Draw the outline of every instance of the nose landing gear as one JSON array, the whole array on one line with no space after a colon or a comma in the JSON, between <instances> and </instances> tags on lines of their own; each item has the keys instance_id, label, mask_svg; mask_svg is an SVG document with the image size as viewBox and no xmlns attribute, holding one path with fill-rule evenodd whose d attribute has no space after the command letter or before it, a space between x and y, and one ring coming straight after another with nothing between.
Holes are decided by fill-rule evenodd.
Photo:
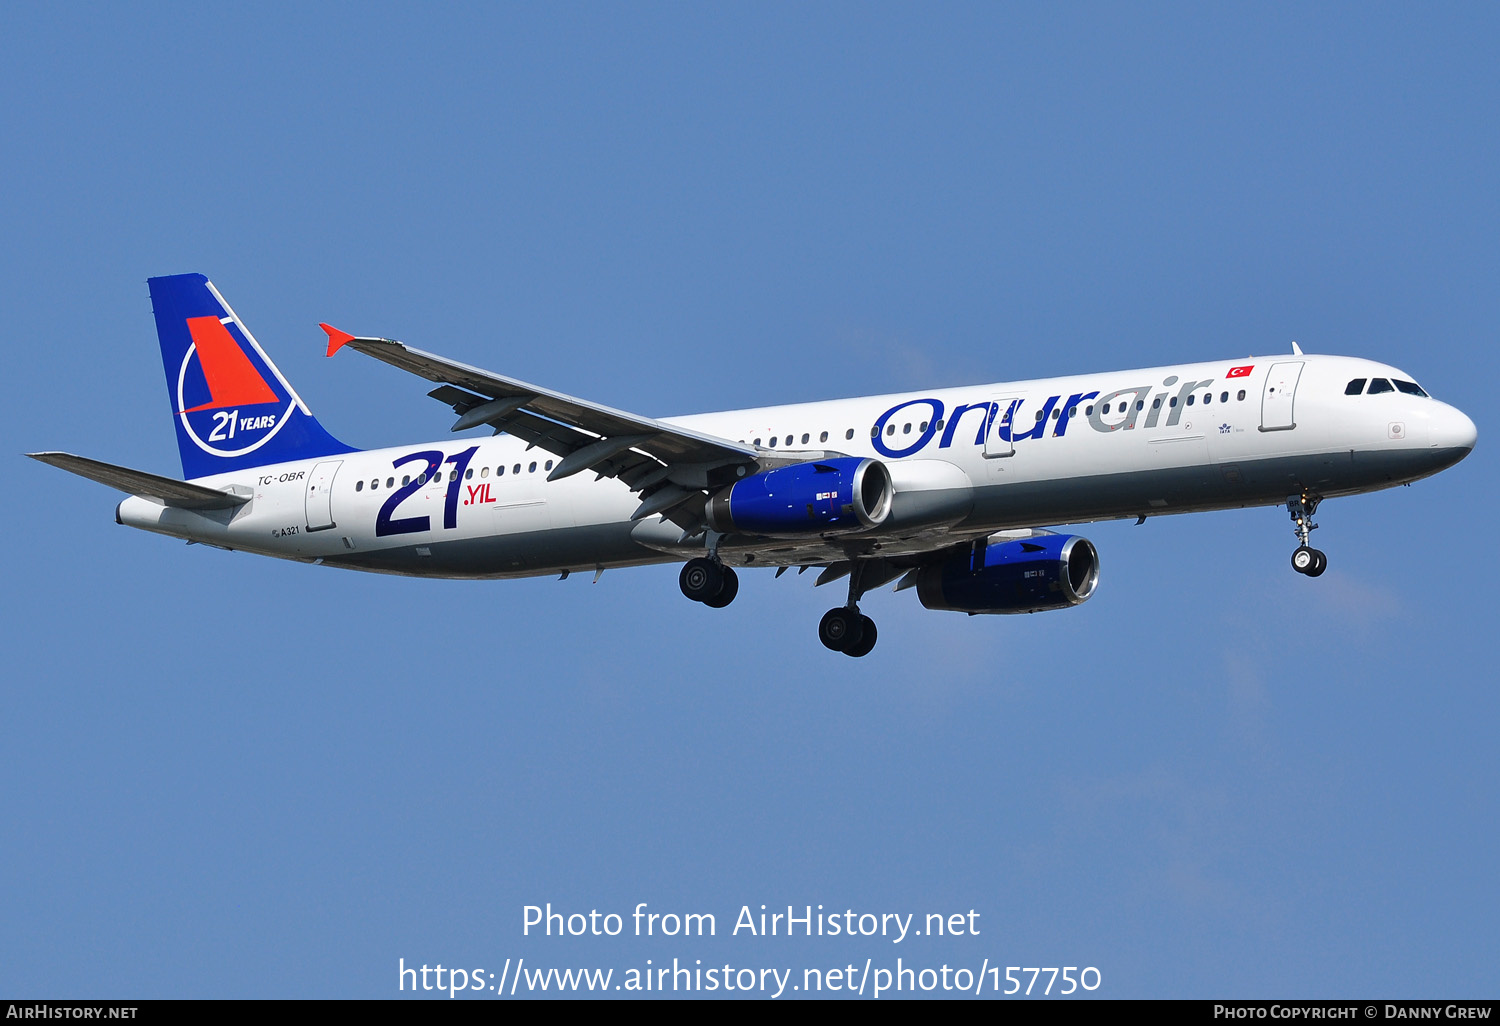
<instances>
[{"instance_id":1,"label":"nose landing gear","mask_svg":"<svg viewBox=\"0 0 1500 1026\"><path fill-rule=\"evenodd\" d=\"M1325 554L1319 550L1304 546L1299 546L1292 555L1292 566L1295 571L1310 577L1320 576L1327 567L1327 559Z\"/></svg>"},{"instance_id":2,"label":"nose landing gear","mask_svg":"<svg viewBox=\"0 0 1500 1026\"><path fill-rule=\"evenodd\" d=\"M1291 558L1292 567L1298 573L1311 577L1318 577L1327 569L1327 556L1319 550L1309 546L1309 534L1319 526L1311 520L1322 498L1305 491L1296 496L1287 496L1286 505L1300 543Z\"/></svg>"}]
</instances>

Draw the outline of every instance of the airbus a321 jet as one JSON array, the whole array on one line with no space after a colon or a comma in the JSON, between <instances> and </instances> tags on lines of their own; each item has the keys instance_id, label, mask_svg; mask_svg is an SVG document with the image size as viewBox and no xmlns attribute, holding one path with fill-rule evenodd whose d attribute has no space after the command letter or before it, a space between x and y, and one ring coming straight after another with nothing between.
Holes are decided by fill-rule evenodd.
<instances>
[{"instance_id":1,"label":"airbus a321 jet","mask_svg":"<svg viewBox=\"0 0 1500 1026\"><path fill-rule=\"evenodd\" d=\"M1433 399L1406 372L1365 359L1292 354L657 419L623 411L449 360L385 338L355 337L324 324L329 355L353 349L437 384L428 394L457 414L455 439L366 451L341 443L325 430L213 285L201 274L151 278L149 284L185 482L58 452L30 453L34 458L128 493L115 512L118 523L209 545L342 568L425 577L507 579L681 561L680 590L691 600L722 608L735 599L740 569L820 568L819 585L847 577L847 602L823 615L817 635L828 649L862 657L876 644L876 624L857 605L866 593L896 580L928 609L970 613L1027 613L1078 605L1093 596L1099 581L1099 554L1086 538L1043 529L1047 525L1257 506L1286 505L1298 539L1292 569L1317 578L1328 561L1309 541L1321 500L1407 484L1460 462L1476 444L1476 425L1458 409Z\"/></svg>"}]
</instances>

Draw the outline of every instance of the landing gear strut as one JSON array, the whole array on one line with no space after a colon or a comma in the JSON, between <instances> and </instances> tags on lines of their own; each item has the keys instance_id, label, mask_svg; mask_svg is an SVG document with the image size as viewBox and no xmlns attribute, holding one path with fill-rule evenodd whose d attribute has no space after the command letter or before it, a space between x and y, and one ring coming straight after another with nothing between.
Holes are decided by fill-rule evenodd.
<instances>
[{"instance_id":1,"label":"landing gear strut","mask_svg":"<svg viewBox=\"0 0 1500 1026\"><path fill-rule=\"evenodd\" d=\"M1311 521L1322 498L1304 491L1300 495L1287 497L1286 505L1300 543L1291 558L1292 567L1297 572L1310 577L1319 577L1327 569L1327 557L1323 552L1309 546L1309 534L1319 526Z\"/></svg>"},{"instance_id":2,"label":"landing gear strut","mask_svg":"<svg viewBox=\"0 0 1500 1026\"><path fill-rule=\"evenodd\" d=\"M859 612L857 602L864 592L862 585L863 573L863 563L855 559L849 578L849 598L846 605L829 610L821 619L818 629L819 639L824 646L852 657L861 657L869 653L876 644L878 633L875 623L871 618Z\"/></svg>"},{"instance_id":3,"label":"landing gear strut","mask_svg":"<svg viewBox=\"0 0 1500 1026\"><path fill-rule=\"evenodd\" d=\"M735 571L730 567L709 558L700 557L687 561L679 575L679 586L687 598L704 603L712 608L723 608L732 602L738 591L738 580Z\"/></svg>"}]
</instances>

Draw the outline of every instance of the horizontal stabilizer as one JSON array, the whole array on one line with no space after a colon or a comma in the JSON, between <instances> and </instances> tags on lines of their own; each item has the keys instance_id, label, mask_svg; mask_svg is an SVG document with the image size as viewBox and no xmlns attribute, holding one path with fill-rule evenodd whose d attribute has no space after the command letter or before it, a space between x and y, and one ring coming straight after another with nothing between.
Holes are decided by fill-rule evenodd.
<instances>
[{"instance_id":1,"label":"horizontal stabilizer","mask_svg":"<svg viewBox=\"0 0 1500 1026\"><path fill-rule=\"evenodd\" d=\"M247 503L250 496L243 496L61 452L27 453L32 458L124 492L153 500L166 506L197 510L230 509Z\"/></svg>"}]
</instances>

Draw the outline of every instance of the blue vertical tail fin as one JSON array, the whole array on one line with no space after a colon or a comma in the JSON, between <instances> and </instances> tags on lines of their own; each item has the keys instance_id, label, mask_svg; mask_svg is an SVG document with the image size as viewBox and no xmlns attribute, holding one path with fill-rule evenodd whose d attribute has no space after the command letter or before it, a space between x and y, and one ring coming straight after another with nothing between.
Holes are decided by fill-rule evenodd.
<instances>
[{"instance_id":1,"label":"blue vertical tail fin","mask_svg":"<svg viewBox=\"0 0 1500 1026\"><path fill-rule=\"evenodd\" d=\"M148 279L184 475L190 479L288 461L358 451L336 440L321 425L213 285L202 274L182 274Z\"/></svg>"}]
</instances>

